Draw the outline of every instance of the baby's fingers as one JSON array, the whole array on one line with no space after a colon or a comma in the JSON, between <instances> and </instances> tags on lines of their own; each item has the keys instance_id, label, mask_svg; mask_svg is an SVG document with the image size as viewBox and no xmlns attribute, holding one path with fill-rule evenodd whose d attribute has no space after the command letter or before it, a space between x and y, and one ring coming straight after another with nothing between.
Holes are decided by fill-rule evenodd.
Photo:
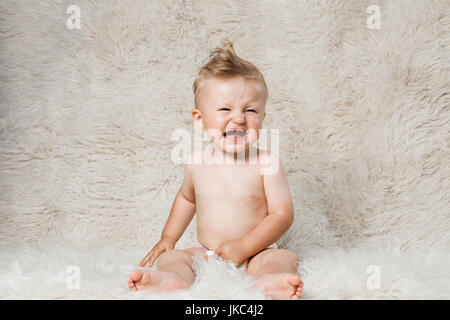
<instances>
[{"instance_id":1,"label":"baby's fingers","mask_svg":"<svg viewBox=\"0 0 450 320\"><path fill-rule=\"evenodd\" d=\"M156 260L163 252L167 251L167 248L165 247L159 247L154 249L149 259L149 263L148 264L150 268Z\"/></svg>"},{"instance_id":2,"label":"baby's fingers","mask_svg":"<svg viewBox=\"0 0 450 320\"><path fill-rule=\"evenodd\" d=\"M153 248L141 261L140 263L139 263L142 267L146 265L148 261L150 261L151 258L154 254L155 250Z\"/></svg>"},{"instance_id":3,"label":"baby's fingers","mask_svg":"<svg viewBox=\"0 0 450 320\"><path fill-rule=\"evenodd\" d=\"M154 251L149 260L149 267L151 267L155 261L159 256L161 253L165 251L165 249L158 249Z\"/></svg>"}]
</instances>

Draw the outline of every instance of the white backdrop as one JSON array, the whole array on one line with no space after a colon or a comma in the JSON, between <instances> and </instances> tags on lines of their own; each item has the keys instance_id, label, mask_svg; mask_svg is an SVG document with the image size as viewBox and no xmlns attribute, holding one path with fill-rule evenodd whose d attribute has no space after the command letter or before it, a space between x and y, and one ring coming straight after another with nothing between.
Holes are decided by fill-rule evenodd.
<instances>
[{"instance_id":1,"label":"white backdrop","mask_svg":"<svg viewBox=\"0 0 450 320\"><path fill-rule=\"evenodd\" d=\"M245 4L240 1L76 1L80 9L80 29L67 28L67 9L74 1L7 1L0 1L0 298L158 298L162 295L129 293L125 278L158 240L183 176L183 166L172 163L170 155L175 143L170 136L176 128L194 129L190 115L193 105L192 84L200 66L207 60L210 51L225 39L233 40L238 55L256 64L265 76L270 96L264 128L280 130L280 154L288 175L295 208L295 222L289 231L279 242L279 246L297 252L301 260L300 273L305 284L304 298L352 299L365 298L450 298L450 211L450 136L449 131L450 1L251 1ZM198 281L188 290L161 296L165 298L262 298L229 264L197 263ZM177 248L196 245L195 219L179 242ZM81 270L81 288L71 290L67 284L72 264ZM366 9L373 4L380 9L380 28L370 29L373 13ZM225 282L223 272L231 278Z\"/></svg>"}]
</instances>

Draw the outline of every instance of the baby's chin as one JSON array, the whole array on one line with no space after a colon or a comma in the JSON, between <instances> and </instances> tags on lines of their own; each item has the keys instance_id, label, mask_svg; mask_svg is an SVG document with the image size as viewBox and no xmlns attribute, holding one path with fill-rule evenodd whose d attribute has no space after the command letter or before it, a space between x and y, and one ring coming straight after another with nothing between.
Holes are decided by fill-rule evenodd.
<instances>
[{"instance_id":1,"label":"baby's chin","mask_svg":"<svg viewBox=\"0 0 450 320\"><path fill-rule=\"evenodd\" d=\"M216 143L214 143L219 149L228 154L236 154L241 153L247 150L255 143L257 139L248 136L244 136L241 141L233 141L233 139L222 138Z\"/></svg>"},{"instance_id":2,"label":"baby's chin","mask_svg":"<svg viewBox=\"0 0 450 320\"><path fill-rule=\"evenodd\" d=\"M214 144L217 148L225 153L230 155L242 153L250 148L258 139L258 134L256 130L251 129L243 136L237 135L233 135L227 136L222 134L218 131L212 131L209 137L212 144Z\"/></svg>"},{"instance_id":3,"label":"baby's chin","mask_svg":"<svg viewBox=\"0 0 450 320\"><path fill-rule=\"evenodd\" d=\"M241 144L225 144L224 146L220 145L219 148L226 153L231 155L232 153L233 155L236 154L241 153L249 149L249 147L248 143L245 143Z\"/></svg>"}]
</instances>

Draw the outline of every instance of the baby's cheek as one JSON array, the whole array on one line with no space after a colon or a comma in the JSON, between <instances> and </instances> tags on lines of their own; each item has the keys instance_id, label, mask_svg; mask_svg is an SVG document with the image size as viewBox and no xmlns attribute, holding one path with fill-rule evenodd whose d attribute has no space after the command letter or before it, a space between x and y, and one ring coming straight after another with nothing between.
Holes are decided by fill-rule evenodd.
<instances>
[{"instance_id":1,"label":"baby's cheek","mask_svg":"<svg viewBox=\"0 0 450 320\"><path fill-rule=\"evenodd\" d=\"M207 134L211 142L218 141L222 135L221 131L217 129L208 129L207 132Z\"/></svg>"},{"instance_id":2,"label":"baby's cheek","mask_svg":"<svg viewBox=\"0 0 450 320\"><path fill-rule=\"evenodd\" d=\"M256 141L259 137L259 130L253 129L249 129L247 135L248 133L248 139L250 143L251 144L255 142L256 142Z\"/></svg>"}]
</instances>

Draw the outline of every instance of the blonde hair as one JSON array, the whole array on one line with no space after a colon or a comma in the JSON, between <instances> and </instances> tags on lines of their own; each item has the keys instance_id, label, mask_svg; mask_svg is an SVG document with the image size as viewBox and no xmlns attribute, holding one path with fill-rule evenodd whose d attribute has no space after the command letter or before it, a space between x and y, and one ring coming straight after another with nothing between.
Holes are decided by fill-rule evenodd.
<instances>
[{"instance_id":1,"label":"blonde hair","mask_svg":"<svg viewBox=\"0 0 450 320\"><path fill-rule=\"evenodd\" d=\"M235 52L233 44L231 41L227 40L222 43L222 46L214 49L210 54L210 59L200 70L193 84L194 100L196 108L198 106L197 99L202 82L210 78L216 77L224 80L232 78L236 76L241 76L247 79L252 79L256 80L262 84L264 88L266 99L268 99L268 90L263 76L255 65L239 57Z\"/></svg>"}]
</instances>

